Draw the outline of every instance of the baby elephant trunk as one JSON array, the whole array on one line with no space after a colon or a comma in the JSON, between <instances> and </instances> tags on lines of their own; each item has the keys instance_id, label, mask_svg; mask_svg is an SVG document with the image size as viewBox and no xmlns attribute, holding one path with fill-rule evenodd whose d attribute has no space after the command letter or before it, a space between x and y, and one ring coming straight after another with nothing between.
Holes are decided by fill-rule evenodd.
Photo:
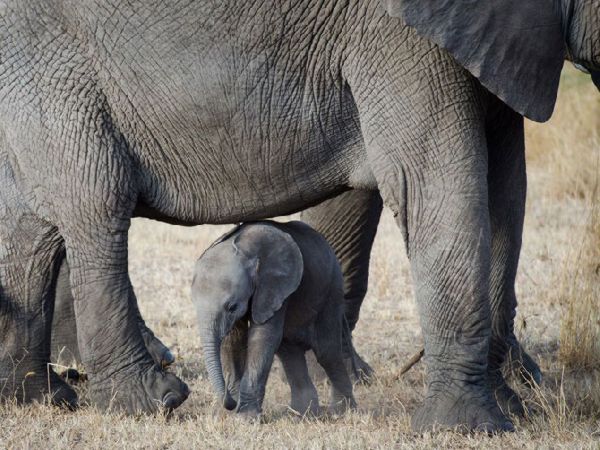
<instances>
[{"instance_id":1,"label":"baby elephant trunk","mask_svg":"<svg viewBox=\"0 0 600 450\"><path fill-rule=\"evenodd\" d=\"M220 353L222 338L216 331L211 330L203 333L203 350L206 367L208 372L210 381L216 394L222 401L224 407L228 410L234 410L237 406L236 402L231 396L229 392L226 388L222 368Z\"/></svg>"}]
</instances>

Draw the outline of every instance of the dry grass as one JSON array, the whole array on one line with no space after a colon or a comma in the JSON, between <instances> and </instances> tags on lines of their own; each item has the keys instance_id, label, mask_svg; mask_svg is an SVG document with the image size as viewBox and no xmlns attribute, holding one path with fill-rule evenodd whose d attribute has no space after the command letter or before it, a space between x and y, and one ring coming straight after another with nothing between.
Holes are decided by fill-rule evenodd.
<instances>
[{"instance_id":1,"label":"dry grass","mask_svg":"<svg viewBox=\"0 0 600 450\"><path fill-rule=\"evenodd\" d=\"M144 314L150 326L168 343L179 357L174 369L192 387L193 395L169 420L161 417L125 417L114 414L101 414L87 407L70 414L40 404L27 407L0 406L0 447L19 448L312 448L598 448L600 444L600 387L598 371L598 324L600 276L597 272L599 244L597 183L598 179L600 101L590 85L571 71L566 72L556 116L549 125L528 125L530 190L523 250L517 288L520 300L518 330L521 339L540 361L546 376L543 385L527 396L534 411L530 419L518 424L518 433L499 437L465 436L449 433L416 437L409 431L410 414L422 397L424 374L422 363L400 379L397 373L421 341L409 270L399 232L389 214L385 214L375 243L371 271L371 284L356 333L357 348L377 370L378 379L374 386L355 388L359 410L343 417L320 421L298 419L287 412L288 390L277 374L270 378L265 405L266 423L258 426L241 423L215 406L199 352L199 346L189 294L193 262L203 249L227 227L206 226L188 229L136 220L131 233L131 275ZM325 386L318 386L324 399Z\"/></svg>"}]
</instances>

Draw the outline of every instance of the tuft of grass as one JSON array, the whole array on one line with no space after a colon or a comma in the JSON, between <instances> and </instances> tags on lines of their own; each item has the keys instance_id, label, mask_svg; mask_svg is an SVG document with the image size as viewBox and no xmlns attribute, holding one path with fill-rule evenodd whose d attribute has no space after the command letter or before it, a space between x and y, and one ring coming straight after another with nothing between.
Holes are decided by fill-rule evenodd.
<instances>
[{"instance_id":1,"label":"tuft of grass","mask_svg":"<svg viewBox=\"0 0 600 450\"><path fill-rule=\"evenodd\" d=\"M596 196L590 212L590 219L581 229L579 238L580 242L572 256L568 258L565 267L564 274L557 291L557 297L560 304L564 305L564 316L561 324L559 357L568 368L575 369L600 371L600 205Z\"/></svg>"},{"instance_id":2,"label":"tuft of grass","mask_svg":"<svg viewBox=\"0 0 600 450\"><path fill-rule=\"evenodd\" d=\"M533 401L537 409L542 410L553 426L560 426L579 417L600 418L600 97L586 76L568 67L563 73L558 110L548 125L527 123L528 160L532 165L543 168L540 178L544 180L540 196L546 201L576 205L570 226L567 251L557 255L550 244L548 254L560 262L560 269L551 280L545 292L551 303L557 304L561 311L558 356L549 372L549 390L535 389Z\"/></svg>"}]
</instances>

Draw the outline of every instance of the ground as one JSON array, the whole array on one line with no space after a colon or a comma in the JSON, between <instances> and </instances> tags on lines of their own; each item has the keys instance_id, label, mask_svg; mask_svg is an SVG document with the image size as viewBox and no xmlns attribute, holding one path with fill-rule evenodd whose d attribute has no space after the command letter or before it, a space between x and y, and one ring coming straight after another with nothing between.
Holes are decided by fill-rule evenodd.
<instances>
[{"instance_id":1,"label":"ground","mask_svg":"<svg viewBox=\"0 0 600 450\"><path fill-rule=\"evenodd\" d=\"M563 76L559 101L553 120L547 124L527 124L529 190L524 242L517 283L519 302L517 325L519 338L540 362L546 378L541 386L527 396L532 413L527 420L517 421L517 432L495 437L446 433L417 436L410 431L410 416L423 394L424 366L420 362L405 376L398 375L401 368L422 343L410 273L401 236L389 213L385 212L374 247L369 290L355 335L356 348L373 365L378 377L371 387L355 387L358 410L340 417L321 420L302 419L293 415L285 408L290 395L275 366L267 389L264 424L246 424L215 405L202 360L190 292L193 263L203 250L228 227L208 226L185 228L136 219L131 229L130 272L142 311L150 327L169 345L178 358L173 370L193 389L189 400L170 417L126 417L116 414L103 414L85 406L76 412L64 412L46 405L0 406L0 448L310 448L480 448L598 448L600 444L600 206L599 194L600 164L600 97L587 79L568 69ZM319 385L322 402L326 397L326 385ZM85 386L79 389L85 402Z\"/></svg>"}]
</instances>

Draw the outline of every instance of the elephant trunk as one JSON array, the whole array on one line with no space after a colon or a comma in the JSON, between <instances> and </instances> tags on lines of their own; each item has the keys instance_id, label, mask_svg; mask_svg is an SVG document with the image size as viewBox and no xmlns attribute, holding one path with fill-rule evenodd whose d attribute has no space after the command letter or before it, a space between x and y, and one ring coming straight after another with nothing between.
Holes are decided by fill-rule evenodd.
<instances>
[{"instance_id":1,"label":"elephant trunk","mask_svg":"<svg viewBox=\"0 0 600 450\"><path fill-rule=\"evenodd\" d=\"M220 353L222 338L216 330L212 330L203 332L203 350L205 362L211 384L217 395L222 401L224 406L227 410L231 410L235 409L237 405L235 401L231 396L225 384L222 368Z\"/></svg>"}]
</instances>

